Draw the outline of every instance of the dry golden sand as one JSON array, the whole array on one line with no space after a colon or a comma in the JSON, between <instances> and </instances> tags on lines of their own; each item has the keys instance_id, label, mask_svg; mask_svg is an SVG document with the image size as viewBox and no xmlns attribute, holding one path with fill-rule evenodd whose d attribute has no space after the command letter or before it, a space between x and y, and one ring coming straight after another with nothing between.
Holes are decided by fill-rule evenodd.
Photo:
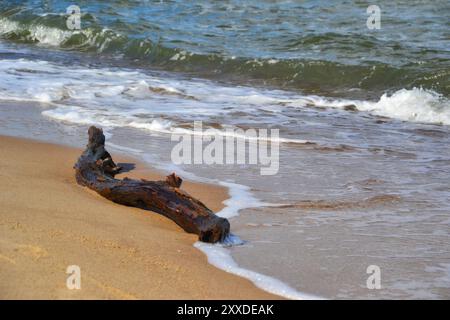
<instances>
[{"instance_id":1,"label":"dry golden sand","mask_svg":"<svg viewBox=\"0 0 450 320\"><path fill-rule=\"evenodd\" d=\"M251 282L224 272L209 265L204 255L192 246L197 236L187 234L173 222L164 217L151 212L115 204L76 184L72 167L82 150L8 137L0 137L0 299L227 299L265 299L278 298L256 288ZM213 210L220 210L227 195L226 190L213 186L184 182L184 189L200 199ZM66 286L66 268L70 265L78 265L81 269L81 290L68 290ZM124 176L138 176L151 179L161 176L137 163L137 168ZM117 162L130 161L116 156Z\"/></svg>"}]
</instances>

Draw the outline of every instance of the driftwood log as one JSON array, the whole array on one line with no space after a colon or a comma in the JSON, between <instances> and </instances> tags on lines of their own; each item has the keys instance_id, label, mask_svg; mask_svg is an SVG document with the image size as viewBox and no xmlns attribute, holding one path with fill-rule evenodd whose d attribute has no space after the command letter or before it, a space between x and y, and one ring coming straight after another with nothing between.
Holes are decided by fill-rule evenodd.
<instances>
[{"instance_id":1,"label":"driftwood log","mask_svg":"<svg viewBox=\"0 0 450 320\"><path fill-rule=\"evenodd\" d=\"M128 206L136 207L157 212L173 220L187 232L199 235L199 240L212 243L221 241L228 235L230 227L228 220L217 216L201 202L180 189L182 181L175 173L168 175L165 181L148 181L143 179L139 180L125 178L121 180L113 177L123 169L116 165L111 156L105 149L105 138L102 129L91 126L88 131L89 138L87 146L75 165L76 179L79 184L88 187L104 197L114 202Z\"/></svg>"}]
</instances>

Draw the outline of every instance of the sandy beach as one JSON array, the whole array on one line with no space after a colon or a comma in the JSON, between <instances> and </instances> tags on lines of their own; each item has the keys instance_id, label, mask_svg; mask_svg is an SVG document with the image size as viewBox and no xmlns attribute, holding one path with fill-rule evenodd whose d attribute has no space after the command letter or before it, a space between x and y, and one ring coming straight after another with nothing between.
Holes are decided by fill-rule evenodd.
<instances>
[{"instance_id":1,"label":"sandy beach","mask_svg":"<svg viewBox=\"0 0 450 320\"><path fill-rule=\"evenodd\" d=\"M208 264L205 256L191 245L197 240L197 236L186 233L173 222L158 214L115 204L76 184L72 167L82 150L56 145L2 136L0 140L0 238L0 299L212 299L269 299L277 297L259 290L250 282L217 269ZM227 198L227 190L219 187L186 182L183 188L215 211L222 209L222 201ZM130 172L124 173L119 177L144 177L148 179L159 179L160 175L131 159L127 159L114 154L117 163L136 163L136 168ZM81 290L69 290L66 286L66 270L69 265L78 265L81 270Z\"/></svg>"}]
</instances>

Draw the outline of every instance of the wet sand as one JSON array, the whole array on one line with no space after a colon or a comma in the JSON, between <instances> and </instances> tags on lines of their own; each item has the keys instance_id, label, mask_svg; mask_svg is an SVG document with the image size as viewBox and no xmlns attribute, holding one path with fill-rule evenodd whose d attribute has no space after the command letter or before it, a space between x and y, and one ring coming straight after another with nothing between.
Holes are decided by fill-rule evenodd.
<instances>
[{"instance_id":1,"label":"wet sand","mask_svg":"<svg viewBox=\"0 0 450 320\"><path fill-rule=\"evenodd\" d=\"M155 213L112 203L93 192L76 184L72 167L82 150L50 144L8 137L0 136L0 263L0 299L267 299L278 298L256 288L250 281L231 275L208 264L205 256L191 245L197 240L197 236L186 233L172 221ZM226 188L184 181L183 188L215 211L223 208L222 201L228 197ZM162 178L160 174L133 160L112 154L116 162L136 164L136 168L118 177L143 177L150 179ZM69 290L66 286L67 277L66 270L69 265L78 265L81 270L81 290Z\"/></svg>"}]
</instances>

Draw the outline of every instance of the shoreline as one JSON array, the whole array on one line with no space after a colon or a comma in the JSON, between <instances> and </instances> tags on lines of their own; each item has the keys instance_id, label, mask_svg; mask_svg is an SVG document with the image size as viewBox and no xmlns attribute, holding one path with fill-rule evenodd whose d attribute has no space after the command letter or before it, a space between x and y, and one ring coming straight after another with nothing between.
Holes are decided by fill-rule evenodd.
<instances>
[{"instance_id":1,"label":"shoreline","mask_svg":"<svg viewBox=\"0 0 450 320\"><path fill-rule=\"evenodd\" d=\"M172 221L160 215L112 203L93 192L76 184L72 167L82 150L74 148L8 136L0 136L1 155L0 160L0 173L5 182L1 187L1 205L0 226L3 230L0 245L0 257L1 275L0 296L4 299L46 299L273 299L281 298L258 289L252 282L216 268L207 262L207 257L193 246L198 236L186 233ZM215 212L224 208L223 201L228 199L227 190L223 187L185 181L182 188L202 201ZM117 163L131 163L136 165L132 171L121 174L117 177L158 179L163 176L137 160L117 153L113 156ZM79 265L81 270L82 290L67 290L66 285L66 268L70 265Z\"/></svg>"}]
</instances>

